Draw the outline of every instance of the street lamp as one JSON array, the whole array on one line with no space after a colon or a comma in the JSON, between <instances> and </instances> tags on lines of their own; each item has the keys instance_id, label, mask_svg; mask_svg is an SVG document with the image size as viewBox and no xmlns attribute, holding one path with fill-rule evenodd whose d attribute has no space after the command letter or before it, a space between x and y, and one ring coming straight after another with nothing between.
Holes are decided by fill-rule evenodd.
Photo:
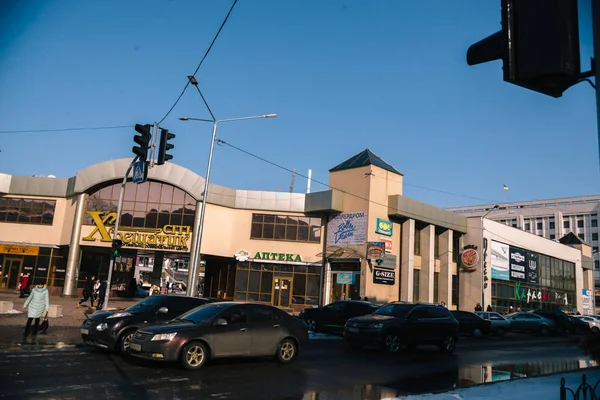
<instances>
[{"instance_id":1,"label":"street lamp","mask_svg":"<svg viewBox=\"0 0 600 400\"><path fill-rule=\"evenodd\" d=\"M481 256L480 260L481 270L481 303L482 311L485 311L485 275L484 273L485 255L484 247L485 243L484 232L485 230L484 225L484 221L485 217L491 213L499 208L499 205L495 205L495 206L488 210L488 212L481 216L481 230L482 228L481 237Z\"/></svg>"},{"instance_id":2,"label":"street lamp","mask_svg":"<svg viewBox=\"0 0 600 400\"><path fill-rule=\"evenodd\" d=\"M262 114L264 115L224 119L220 120L183 117L178 118L182 121L193 121L208 122L213 124L212 136L205 179L205 183L202 202L200 218L198 222L195 221L193 229L198 231L198 236L191 253L186 294L189 296L195 296L197 283L198 273L197 269L200 256L201 244L202 239L205 213L211 169L214 146L216 141L217 128L220 123L245 120L254 119L271 118L275 118L278 114ZM191 83L196 84L190 79Z\"/></svg>"}]
</instances>

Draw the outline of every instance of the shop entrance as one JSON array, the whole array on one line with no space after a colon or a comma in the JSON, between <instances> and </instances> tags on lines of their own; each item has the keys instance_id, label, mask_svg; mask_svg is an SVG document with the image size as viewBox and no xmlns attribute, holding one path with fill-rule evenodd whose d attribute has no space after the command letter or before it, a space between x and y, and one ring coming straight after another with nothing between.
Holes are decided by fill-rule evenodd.
<instances>
[{"instance_id":1,"label":"shop entrance","mask_svg":"<svg viewBox=\"0 0 600 400\"><path fill-rule=\"evenodd\" d=\"M16 288L18 283L23 261L22 258L13 258L5 257L2 270L2 276L4 284L6 288Z\"/></svg>"},{"instance_id":2,"label":"shop entrance","mask_svg":"<svg viewBox=\"0 0 600 400\"><path fill-rule=\"evenodd\" d=\"M293 278L289 277L273 277L273 305L277 307L289 307L291 303L291 290Z\"/></svg>"},{"instance_id":3,"label":"shop entrance","mask_svg":"<svg viewBox=\"0 0 600 400\"><path fill-rule=\"evenodd\" d=\"M349 260L339 261L330 260L331 270L328 274L328 285L327 296L325 297L326 303L329 303L340 300L360 300L361 274L361 266L360 261Z\"/></svg>"}]
</instances>

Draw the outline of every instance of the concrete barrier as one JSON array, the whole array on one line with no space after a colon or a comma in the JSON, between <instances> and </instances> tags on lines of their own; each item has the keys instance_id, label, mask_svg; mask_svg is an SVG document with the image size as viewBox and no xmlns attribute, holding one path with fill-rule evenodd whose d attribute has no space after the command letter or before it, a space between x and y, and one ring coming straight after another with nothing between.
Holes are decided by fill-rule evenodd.
<instances>
[{"instance_id":1,"label":"concrete barrier","mask_svg":"<svg viewBox=\"0 0 600 400\"><path fill-rule=\"evenodd\" d=\"M60 305L50 305L50 308L48 314L48 318L59 318L63 317L62 310L62 306Z\"/></svg>"},{"instance_id":2,"label":"concrete barrier","mask_svg":"<svg viewBox=\"0 0 600 400\"><path fill-rule=\"evenodd\" d=\"M9 301L0 301L0 313L7 313L13 310L14 306L14 303Z\"/></svg>"}]
</instances>

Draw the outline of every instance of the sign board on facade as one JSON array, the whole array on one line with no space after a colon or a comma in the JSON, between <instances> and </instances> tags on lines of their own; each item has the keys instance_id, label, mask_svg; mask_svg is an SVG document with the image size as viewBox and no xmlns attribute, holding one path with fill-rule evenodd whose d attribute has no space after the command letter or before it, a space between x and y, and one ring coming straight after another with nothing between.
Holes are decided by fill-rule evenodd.
<instances>
[{"instance_id":1,"label":"sign board on facade","mask_svg":"<svg viewBox=\"0 0 600 400\"><path fill-rule=\"evenodd\" d=\"M393 223L390 221L378 218L377 217L376 228L376 233L377 233L388 236L392 236L393 232Z\"/></svg>"},{"instance_id":2,"label":"sign board on facade","mask_svg":"<svg viewBox=\"0 0 600 400\"><path fill-rule=\"evenodd\" d=\"M460 261L461 261L460 265L462 272L473 272L476 270L476 266L480 258L479 253L477 250L477 246L473 245L466 245L463 249L460 255Z\"/></svg>"},{"instance_id":3,"label":"sign board on facade","mask_svg":"<svg viewBox=\"0 0 600 400\"><path fill-rule=\"evenodd\" d=\"M515 247L509 246L510 274L510 281L516 281L525 282L527 278L527 268L526 255L527 253L523 250Z\"/></svg>"},{"instance_id":4,"label":"sign board on facade","mask_svg":"<svg viewBox=\"0 0 600 400\"><path fill-rule=\"evenodd\" d=\"M510 267L509 256L509 246L502 243L491 240L491 259L492 279L495 279L509 281L509 271Z\"/></svg>"},{"instance_id":5,"label":"sign board on facade","mask_svg":"<svg viewBox=\"0 0 600 400\"><path fill-rule=\"evenodd\" d=\"M378 260L383 258L385 254L385 243L383 242L371 242L367 243L367 253L366 258L369 260Z\"/></svg>"},{"instance_id":6,"label":"sign board on facade","mask_svg":"<svg viewBox=\"0 0 600 400\"><path fill-rule=\"evenodd\" d=\"M385 270L374 269L373 274L373 282L374 284L378 284L393 285L395 282L395 271Z\"/></svg>"},{"instance_id":7,"label":"sign board on facade","mask_svg":"<svg viewBox=\"0 0 600 400\"><path fill-rule=\"evenodd\" d=\"M591 312L593 307L592 305L593 303L592 291L588 289L582 289L582 304L583 308L586 313L586 314Z\"/></svg>"},{"instance_id":8,"label":"sign board on facade","mask_svg":"<svg viewBox=\"0 0 600 400\"><path fill-rule=\"evenodd\" d=\"M379 268L389 269L394 270L396 267L396 255L386 254L384 258L380 260L378 260L376 267Z\"/></svg>"},{"instance_id":9,"label":"sign board on facade","mask_svg":"<svg viewBox=\"0 0 600 400\"><path fill-rule=\"evenodd\" d=\"M539 271L538 267L539 263L539 255L535 253L527 252L527 282L534 284L539 284Z\"/></svg>"},{"instance_id":10,"label":"sign board on facade","mask_svg":"<svg viewBox=\"0 0 600 400\"><path fill-rule=\"evenodd\" d=\"M352 273L338 273L336 279L336 283L339 284L354 284L355 282L355 275Z\"/></svg>"},{"instance_id":11,"label":"sign board on facade","mask_svg":"<svg viewBox=\"0 0 600 400\"><path fill-rule=\"evenodd\" d=\"M391 253L393 249L393 242L391 237L384 236L380 236L380 241L384 243L385 243L385 252L387 253Z\"/></svg>"},{"instance_id":12,"label":"sign board on facade","mask_svg":"<svg viewBox=\"0 0 600 400\"><path fill-rule=\"evenodd\" d=\"M120 227L116 237L123 241L123 245L126 247L188 251L188 242L191 237L191 227L178 225L166 225L161 228L138 228ZM116 212L107 213L92 211L85 212L92 217L94 224L94 228L89 234L82 238L83 241L93 242L99 239L102 242L112 242L112 237L114 230L114 222L116 219Z\"/></svg>"},{"instance_id":13,"label":"sign board on facade","mask_svg":"<svg viewBox=\"0 0 600 400\"><path fill-rule=\"evenodd\" d=\"M366 243L367 231L367 211L361 212L344 213L336 216L328 223L327 245L363 245Z\"/></svg>"},{"instance_id":14,"label":"sign board on facade","mask_svg":"<svg viewBox=\"0 0 600 400\"><path fill-rule=\"evenodd\" d=\"M26 255L33 256L37 256L39 253L39 247L34 246L16 245L4 244L0 244L0 254Z\"/></svg>"},{"instance_id":15,"label":"sign board on facade","mask_svg":"<svg viewBox=\"0 0 600 400\"><path fill-rule=\"evenodd\" d=\"M254 256L254 260L269 260L287 262L302 262L302 257L298 254L277 253L265 252L256 252Z\"/></svg>"}]
</instances>

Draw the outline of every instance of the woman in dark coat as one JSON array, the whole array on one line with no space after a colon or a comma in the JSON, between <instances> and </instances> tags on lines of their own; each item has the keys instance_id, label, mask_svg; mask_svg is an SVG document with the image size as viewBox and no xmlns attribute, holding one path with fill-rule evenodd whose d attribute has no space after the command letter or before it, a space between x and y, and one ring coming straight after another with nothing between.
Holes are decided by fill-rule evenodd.
<instances>
[{"instance_id":1,"label":"woman in dark coat","mask_svg":"<svg viewBox=\"0 0 600 400\"><path fill-rule=\"evenodd\" d=\"M98 292L98 297L97 310L101 310L105 299L106 294L107 284L105 280L101 281L100 286Z\"/></svg>"},{"instance_id":2,"label":"woman in dark coat","mask_svg":"<svg viewBox=\"0 0 600 400\"><path fill-rule=\"evenodd\" d=\"M86 302L89 298L91 305L90 307L93 307L93 289L95 280L95 276L90 277L88 275L85 285L83 289L83 298L78 302L77 307L81 306L81 304Z\"/></svg>"}]
</instances>

